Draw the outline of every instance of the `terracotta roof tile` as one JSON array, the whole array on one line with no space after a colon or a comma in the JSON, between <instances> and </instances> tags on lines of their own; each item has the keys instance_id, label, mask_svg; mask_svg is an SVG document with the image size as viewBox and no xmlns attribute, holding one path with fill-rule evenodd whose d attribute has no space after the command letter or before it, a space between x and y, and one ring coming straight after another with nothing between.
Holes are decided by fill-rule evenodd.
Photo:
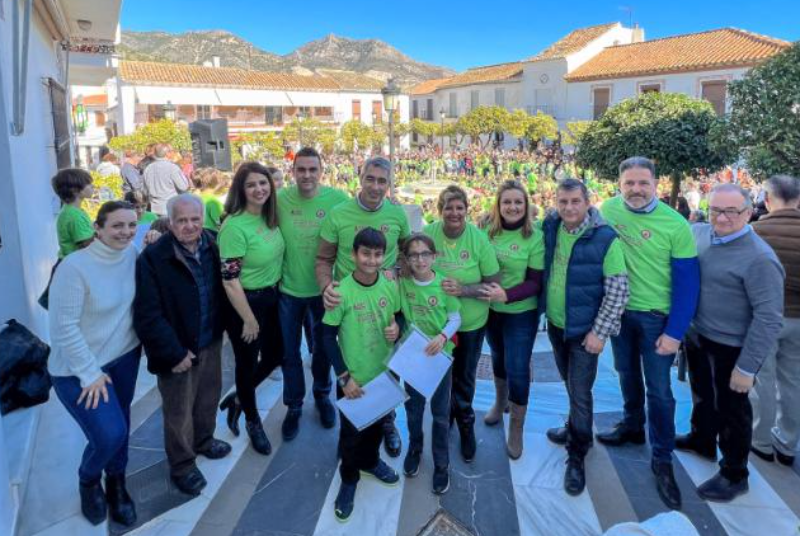
<instances>
[{"instance_id":1,"label":"terracotta roof tile","mask_svg":"<svg viewBox=\"0 0 800 536\"><path fill-rule=\"evenodd\" d=\"M107 95L101 94L94 95L82 96L82 102L84 106L98 106L105 107L108 103L108 99ZM78 101L77 97L73 99L73 104L77 105Z\"/></svg>"},{"instance_id":2,"label":"terracotta roof tile","mask_svg":"<svg viewBox=\"0 0 800 536\"><path fill-rule=\"evenodd\" d=\"M443 83L439 85L439 88L446 88L484 83L499 82L509 81L522 75L523 67L522 63L518 62L479 67L475 67L447 79Z\"/></svg>"},{"instance_id":3,"label":"terracotta roof tile","mask_svg":"<svg viewBox=\"0 0 800 536\"><path fill-rule=\"evenodd\" d=\"M358 74L341 71L324 75L301 75L260 71L251 71L234 68L218 68L193 65L150 62L120 61L119 66L120 77L126 82L144 84L189 86L198 87L224 87L248 89L268 89L310 91L374 90L382 86L381 82Z\"/></svg>"},{"instance_id":4,"label":"terracotta roof tile","mask_svg":"<svg viewBox=\"0 0 800 536\"><path fill-rule=\"evenodd\" d=\"M541 61L562 58L570 54L577 52L602 35L619 24L615 22L578 29L573 31L538 54L525 61Z\"/></svg>"},{"instance_id":5,"label":"terracotta roof tile","mask_svg":"<svg viewBox=\"0 0 800 536\"><path fill-rule=\"evenodd\" d=\"M705 32L689 34L606 48L600 53L567 75L565 79L570 82L660 74L667 73L753 66L791 46L789 42L732 28L725 28Z\"/></svg>"},{"instance_id":6,"label":"terracotta roof tile","mask_svg":"<svg viewBox=\"0 0 800 536\"><path fill-rule=\"evenodd\" d=\"M422 82L418 84L411 88L410 93L412 95L424 95L429 94L435 92L438 88L452 79L454 77L446 77L448 78L443 78L428 80Z\"/></svg>"}]
</instances>

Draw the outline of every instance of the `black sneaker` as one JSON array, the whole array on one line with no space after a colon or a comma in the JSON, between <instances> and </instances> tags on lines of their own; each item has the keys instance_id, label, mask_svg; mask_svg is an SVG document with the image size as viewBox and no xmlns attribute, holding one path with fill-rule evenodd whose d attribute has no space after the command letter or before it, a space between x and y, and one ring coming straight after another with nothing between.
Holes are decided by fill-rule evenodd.
<instances>
[{"instance_id":1,"label":"black sneaker","mask_svg":"<svg viewBox=\"0 0 800 536\"><path fill-rule=\"evenodd\" d=\"M790 455L786 455L776 450L775 453L775 457L779 463L785 466L792 467L795 461L795 456Z\"/></svg>"},{"instance_id":2,"label":"black sneaker","mask_svg":"<svg viewBox=\"0 0 800 536\"><path fill-rule=\"evenodd\" d=\"M379 459L377 464L372 470L362 470L361 472L366 475L372 476L382 483L388 486L395 486L399 481L399 476L396 471L389 466L382 460Z\"/></svg>"},{"instance_id":3,"label":"black sneaker","mask_svg":"<svg viewBox=\"0 0 800 536\"><path fill-rule=\"evenodd\" d=\"M393 421L384 423L384 448L386 452L390 457L395 458L400 455L402 448L402 442L398 431Z\"/></svg>"},{"instance_id":4,"label":"black sneaker","mask_svg":"<svg viewBox=\"0 0 800 536\"><path fill-rule=\"evenodd\" d=\"M404 461L403 472L406 477L415 477L419 472L419 468L421 460L421 451L411 449L407 454Z\"/></svg>"},{"instance_id":5,"label":"black sneaker","mask_svg":"<svg viewBox=\"0 0 800 536\"><path fill-rule=\"evenodd\" d=\"M325 397L316 400L316 406L322 426L327 429L332 428L335 424L335 417L336 413L333 405L329 398Z\"/></svg>"},{"instance_id":6,"label":"black sneaker","mask_svg":"<svg viewBox=\"0 0 800 536\"><path fill-rule=\"evenodd\" d=\"M246 430L252 445L255 451L265 456L270 454L272 450L271 445L265 432L261 421L246 421Z\"/></svg>"},{"instance_id":7,"label":"black sneaker","mask_svg":"<svg viewBox=\"0 0 800 536\"><path fill-rule=\"evenodd\" d=\"M348 520L354 508L354 500L356 489L356 484L351 484L341 483L337 496L335 500L334 511L337 521L344 522Z\"/></svg>"},{"instance_id":8,"label":"black sneaker","mask_svg":"<svg viewBox=\"0 0 800 536\"><path fill-rule=\"evenodd\" d=\"M473 425L469 424L467 425L459 425L460 441L460 450L463 460L467 463L471 463L474 459L477 445Z\"/></svg>"},{"instance_id":9,"label":"black sneaker","mask_svg":"<svg viewBox=\"0 0 800 536\"><path fill-rule=\"evenodd\" d=\"M434 494L441 495L447 492L450 486L449 471L448 467L435 467L434 472L432 490Z\"/></svg>"},{"instance_id":10,"label":"black sneaker","mask_svg":"<svg viewBox=\"0 0 800 536\"><path fill-rule=\"evenodd\" d=\"M290 441L297 437L299 430L299 422L302 415L302 409L298 408L290 408L287 412L282 425L282 434L284 441Z\"/></svg>"}]
</instances>

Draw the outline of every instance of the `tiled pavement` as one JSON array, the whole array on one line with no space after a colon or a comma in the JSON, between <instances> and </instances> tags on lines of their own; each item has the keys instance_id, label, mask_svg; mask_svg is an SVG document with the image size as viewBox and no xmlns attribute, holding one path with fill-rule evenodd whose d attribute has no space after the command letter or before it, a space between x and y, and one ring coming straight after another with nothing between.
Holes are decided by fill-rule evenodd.
<instances>
[{"instance_id":1,"label":"tiled pavement","mask_svg":"<svg viewBox=\"0 0 800 536\"><path fill-rule=\"evenodd\" d=\"M160 402L152 377L142 367L133 413L128 486L137 501L141 524L128 534L156 536L402 535L432 534L517 535L596 535L623 521L643 521L667 510L657 496L649 468L647 446L610 449L596 443L587 459L587 491L577 498L567 496L562 488L565 451L547 442L545 429L563 422L568 400L554 367L546 335L540 332L534 353L534 371L523 458L510 462L504 451L504 427L486 428L479 417L492 403L491 369L485 362L481 365L475 407L479 412L477 458L473 464L463 464L457 453L457 433L452 433L451 490L439 499L430 492L432 461L427 450L419 476L401 480L399 487L387 488L366 479L359 484L354 515L346 525L335 521L332 504L339 484L336 455L337 431L321 428L311 402L307 404L298 438L283 446L279 429L285 410L281 400L281 382L269 379L259 388L258 402L274 451L266 458L250 449L244 434L235 439L225 427L222 413L218 420L218 436L234 445L232 455L220 461L198 460L209 483L199 498L190 499L170 486L164 454ZM717 470L714 464L678 452L674 469L685 500L683 511L701 535L800 536L800 466L790 469L751 458L751 493L727 505L708 504L697 497L693 489ZM42 410L20 525L20 536L56 536L122 534L121 526L91 526L80 516L75 473L84 441L77 427L54 397ZM618 419L622 402L609 351L602 355L595 392L596 427L603 428ZM686 430L691 403L688 385L675 381L678 430ZM226 389L232 385L232 359L226 346L224 378ZM406 440L405 413L399 407L396 422ZM383 457L399 471L403 460Z\"/></svg>"}]
</instances>

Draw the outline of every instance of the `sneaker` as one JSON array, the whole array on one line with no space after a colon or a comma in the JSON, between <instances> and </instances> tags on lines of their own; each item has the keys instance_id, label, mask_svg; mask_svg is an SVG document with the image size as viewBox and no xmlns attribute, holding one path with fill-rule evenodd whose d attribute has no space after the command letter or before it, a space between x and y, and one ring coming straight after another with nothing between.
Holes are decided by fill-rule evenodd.
<instances>
[{"instance_id":1,"label":"sneaker","mask_svg":"<svg viewBox=\"0 0 800 536\"><path fill-rule=\"evenodd\" d=\"M316 400L316 406L322 426L327 429L332 428L335 424L335 417L336 413L333 405L329 398L327 397Z\"/></svg>"},{"instance_id":2,"label":"sneaker","mask_svg":"<svg viewBox=\"0 0 800 536\"><path fill-rule=\"evenodd\" d=\"M382 483L388 486L395 486L399 481L399 476L396 471L383 461L379 459L377 464L372 470L361 470L362 473L373 477Z\"/></svg>"},{"instance_id":3,"label":"sneaker","mask_svg":"<svg viewBox=\"0 0 800 536\"><path fill-rule=\"evenodd\" d=\"M282 434L284 441L290 441L296 438L299 432L299 422L302 415L302 409L298 408L290 408L287 412L282 425Z\"/></svg>"},{"instance_id":4,"label":"sneaker","mask_svg":"<svg viewBox=\"0 0 800 536\"><path fill-rule=\"evenodd\" d=\"M449 474L449 469L446 467L435 467L434 472L432 490L434 494L441 495L445 493L449 490L450 483Z\"/></svg>"},{"instance_id":5,"label":"sneaker","mask_svg":"<svg viewBox=\"0 0 800 536\"><path fill-rule=\"evenodd\" d=\"M473 426L472 424L463 425L459 424L460 442L460 452L465 463L472 463L475 457L477 444Z\"/></svg>"},{"instance_id":6,"label":"sneaker","mask_svg":"<svg viewBox=\"0 0 800 536\"><path fill-rule=\"evenodd\" d=\"M334 511L337 521L344 522L348 520L354 508L354 500L356 489L356 484L351 484L341 483L337 496L335 500Z\"/></svg>"},{"instance_id":7,"label":"sneaker","mask_svg":"<svg viewBox=\"0 0 800 536\"><path fill-rule=\"evenodd\" d=\"M404 461L403 472L406 477L415 477L419 472L419 468L421 460L421 451L411 449L407 454Z\"/></svg>"}]
</instances>

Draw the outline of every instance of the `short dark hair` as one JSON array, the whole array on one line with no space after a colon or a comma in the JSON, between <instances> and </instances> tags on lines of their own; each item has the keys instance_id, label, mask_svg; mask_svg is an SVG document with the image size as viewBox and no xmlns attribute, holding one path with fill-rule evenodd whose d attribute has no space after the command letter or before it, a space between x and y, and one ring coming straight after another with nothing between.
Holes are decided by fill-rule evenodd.
<instances>
[{"instance_id":1,"label":"short dark hair","mask_svg":"<svg viewBox=\"0 0 800 536\"><path fill-rule=\"evenodd\" d=\"M52 177L51 184L54 191L64 204L74 202L78 193L93 182L91 174L85 170L78 168L67 168L59 171Z\"/></svg>"},{"instance_id":2,"label":"short dark hair","mask_svg":"<svg viewBox=\"0 0 800 536\"><path fill-rule=\"evenodd\" d=\"M270 195L262 210L262 216L265 223L269 228L274 229L278 224L276 193L274 182L267 168L258 162L249 161L241 163L236 172L233 178L231 187L226 199L225 208L226 215L235 215L241 213L246 210L247 204L244 185L249 175L252 173L263 175L268 179L270 186Z\"/></svg>"},{"instance_id":3,"label":"short dark hair","mask_svg":"<svg viewBox=\"0 0 800 536\"><path fill-rule=\"evenodd\" d=\"M362 247L369 249L373 249L380 250L385 253L387 245L386 239L383 233L376 229L371 227L366 227L357 233L353 242L353 252L357 252Z\"/></svg>"},{"instance_id":4,"label":"short dark hair","mask_svg":"<svg viewBox=\"0 0 800 536\"><path fill-rule=\"evenodd\" d=\"M149 211L150 204L149 197L144 191L140 190L135 190L124 193L124 200L134 205L144 205Z\"/></svg>"},{"instance_id":5,"label":"short dark hair","mask_svg":"<svg viewBox=\"0 0 800 536\"><path fill-rule=\"evenodd\" d=\"M657 179L656 171L654 162L648 158L641 156L633 156L622 161L619 166L619 174L620 176L629 169L640 168L649 170L653 179Z\"/></svg>"},{"instance_id":6,"label":"short dark hair","mask_svg":"<svg viewBox=\"0 0 800 536\"><path fill-rule=\"evenodd\" d=\"M110 214L119 210L135 210L132 204L126 201L115 200L113 201L108 201L102 204L97 214L95 221L97 226L103 228Z\"/></svg>"},{"instance_id":7,"label":"short dark hair","mask_svg":"<svg viewBox=\"0 0 800 536\"><path fill-rule=\"evenodd\" d=\"M800 179L784 174L772 175L766 182L765 187L768 194L773 197L786 203L800 199Z\"/></svg>"},{"instance_id":8,"label":"short dark hair","mask_svg":"<svg viewBox=\"0 0 800 536\"><path fill-rule=\"evenodd\" d=\"M588 189L585 184L581 181L577 179L573 178L565 178L558 182L556 190L556 196L558 191L565 191L569 192L571 191L580 190L585 200L588 201L590 200Z\"/></svg>"},{"instance_id":9,"label":"short dark hair","mask_svg":"<svg viewBox=\"0 0 800 536\"><path fill-rule=\"evenodd\" d=\"M298 150L294 158L293 165L293 169L298 158L305 157L310 157L317 158L321 168L322 164L321 156L318 151L314 148L309 146L305 146Z\"/></svg>"}]
</instances>

